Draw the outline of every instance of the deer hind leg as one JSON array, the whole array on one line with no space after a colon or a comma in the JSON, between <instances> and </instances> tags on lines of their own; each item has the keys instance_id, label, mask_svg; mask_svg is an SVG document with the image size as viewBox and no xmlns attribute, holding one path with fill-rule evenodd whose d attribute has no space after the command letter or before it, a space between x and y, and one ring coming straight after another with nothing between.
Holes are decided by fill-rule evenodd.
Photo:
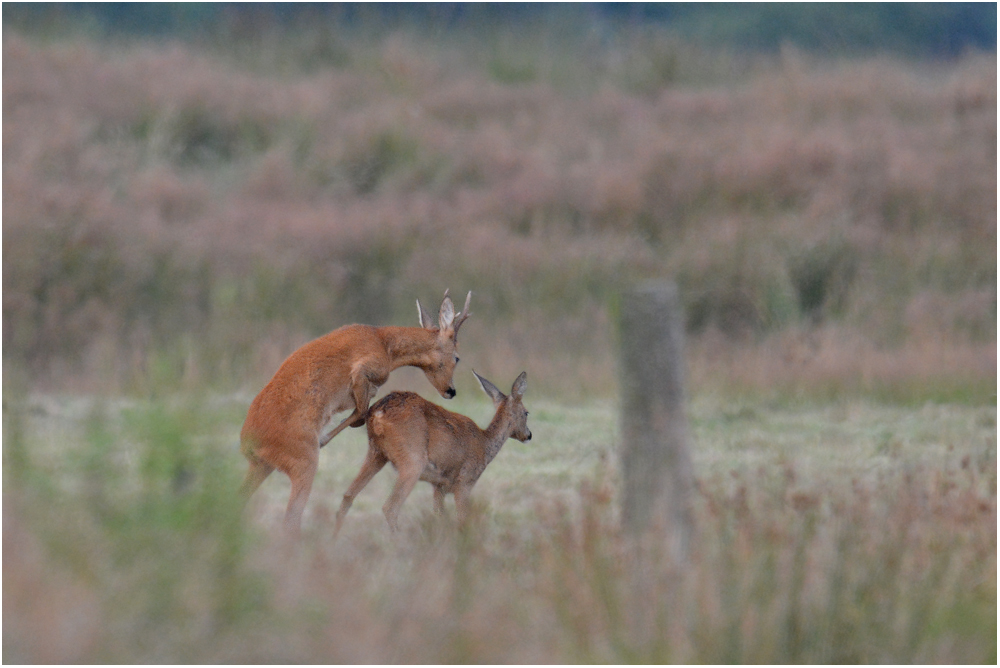
<instances>
[{"instance_id":1,"label":"deer hind leg","mask_svg":"<svg viewBox=\"0 0 1000 668\"><path fill-rule=\"evenodd\" d=\"M438 485L434 485L434 494L433 498L434 502L434 512L442 516L445 512L445 493L442 487Z\"/></svg>"},{"instance_id":2,"label":"deer hind leg","mask_svg":"<svg viewBox=\"0 0 1000 668\"><path fill-rule=\"evenodd\" d=\"M336 516L336 521L334 531L334 538L339 533L344 518L356 497L378 472L384 467L388 460L380 453L369 448L360 471L345 494L340 508Z\"/></svg>"},{"instance_id":3,"label":"deer hind leg","mask_svg":"<svg viewBox=\"0 0 1000 668\"><path fill-rule=\"evenodd\" d=\"M404 461L396 462L399 475L389 498L383 506L383 512L392 531L396 531L398 527L397 519L402 505L417 483L426 465L426 456L413 455Z\"/></svg>"},{"instance_id":4,"label":"deer hind leg","mask_svg":"<svg viewBox=\"0 0 1000 668\"><path fill-rule=\"evenodd\" d=\"M455 500L458 523L460 527L464 526L468 518L469 512L469 503L471 487L463 485L457 485L453 492Z\"/></svg>"},{"instance_id":5,"label":"deer hind leg","mask_svg":"<svg viewBox=\"0 0 1000 668\"><path fill-rule=\"evenodd\" d=\"M296 537L300 534L302 517L306 503L308 499L318 465L318 457L299 462L294 468L290 468L287 472L291 481L291 492L284 520L285 531L291 536Z\"/></svg>"},{"instance_id":6,"label":"deer hind leg","mask_svg":"<svg viewBox=\"0 0 1000 668\"><path fill-rule=\"evenodd\" d=\"M240 487L239 492L245 503L249 500L249 498L259 487L263 482L274 470L270 465L260 459L252 458L249 463L249 468L243 482Z\"/></svg>"}]
</instances>

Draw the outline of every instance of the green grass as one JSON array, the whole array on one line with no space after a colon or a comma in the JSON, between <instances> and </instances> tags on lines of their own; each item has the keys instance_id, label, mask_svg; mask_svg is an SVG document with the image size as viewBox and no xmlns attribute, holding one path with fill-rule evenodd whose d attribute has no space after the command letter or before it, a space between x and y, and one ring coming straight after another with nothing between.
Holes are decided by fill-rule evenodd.
<instances>
[{"instance_id":1,"label":"green grass","mask_svg":"<svg viewBox=\"0 0 1000 668\"><path fill-rule=\"evenodd\" d=\"M249 396L207 396L143 401L6 393L4 409L4 650L7 660L59 662L767 662L996 662L996 408L938 404L909 409L858 398L831 405L731 402L709 395L694 396L689 411L698 492L693 502L697 528L690 564L675 564L657 545L635 548L618 526L617 407L610 402L567 405L530 397L532 442L509 441L474 489L474 518L466 532L456 532L452 520L433 517L430 487L421 483L404 506L399 536L390 536L380 510L396 475L387 467L358 497L337 543L330 539L333 515L365 452L364 430L348 430L323 450L300 544L283 544L279 528L288 492L288 480L275 473L241 515L234 493L244 467L236 438ZM475 393L462 392L448 407L487 423L490 403Z\"/></svg>"}]
</instances>

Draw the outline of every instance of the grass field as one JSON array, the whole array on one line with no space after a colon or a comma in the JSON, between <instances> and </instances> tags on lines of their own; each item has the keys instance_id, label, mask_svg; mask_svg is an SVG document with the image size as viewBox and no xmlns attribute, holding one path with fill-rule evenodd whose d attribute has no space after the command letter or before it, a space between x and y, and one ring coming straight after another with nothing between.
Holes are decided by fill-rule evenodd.
<instances>
[{"instance_id":1,"label":"grass field","mask_svg":"<svg viewBox=\"0 0 1000 668\"><path fill-rule=\"evenodd\" d=\"M996 656L996 411L994 406L893 407L865 400L809 405L720 401L708 395L695 398L689 410L698 490L694 505L697 529L690 563L674 563L654 545L638 548L622 535L618 523L617 408L609 402L573 406L530 397L532 442L509 441L474 490L474 519L466 533L432 514L430 487L421 483L403 508L401 534L390 536L380 510L396 474L387 468L359 496L336 543L330 538L333 516L366 448L361 430L349 430L324 449L300 544L291 547L280 540L280 521L288 491L287 478L271 476L242 516L233 495L244 467L235 440L249 397L231 396L102 402L80 397L35 395L24 403L4 405L4 650L7 661L81 662L863 662L993 663ZM488 400L468 393L448 405L485 424L489 417Z\"/></svg>"}]
</instances>

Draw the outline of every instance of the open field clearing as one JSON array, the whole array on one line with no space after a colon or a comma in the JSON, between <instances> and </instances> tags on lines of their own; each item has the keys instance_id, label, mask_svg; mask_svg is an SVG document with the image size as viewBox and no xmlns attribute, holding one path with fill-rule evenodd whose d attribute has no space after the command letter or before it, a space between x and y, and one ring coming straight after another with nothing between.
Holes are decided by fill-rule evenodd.
<instances>
[{"instance_id":1,"label":"open field clearing","mask_svg":"<svg viewBox=\"0 0 1000 668\"><path fill-rule=\"evenodd\" d=\"M698 527L690 563L676 565L653 547L631 548L618 526L617 409L606 401L577 407L530 397L532 442L509 441L473 491L475 516L468 532L455 533L450 497L448 521L433 516L429 485L421 483L403 507L400 535L391 537L380 509L396 476L388 467L359 496L336 543L330 540L333 516L366 448L361 430L348 430L324 449L299 546L283 545L279 529L288 490L287 478L273 474L241 517L234 494L244 467L235 440L249 396L204 396L200 400L108 401L45 394L5 406L4 649L8 661L269 661L480 662L539 661L832 662L994 662L996 653L996 408L934 405L908 409L859 400L830 405L732 404L707 396L694 399L690 412L698 487L695 510ZM448 405L484 424L489 418L488 400L467 393Z\"/></svg>"}]
</instances>

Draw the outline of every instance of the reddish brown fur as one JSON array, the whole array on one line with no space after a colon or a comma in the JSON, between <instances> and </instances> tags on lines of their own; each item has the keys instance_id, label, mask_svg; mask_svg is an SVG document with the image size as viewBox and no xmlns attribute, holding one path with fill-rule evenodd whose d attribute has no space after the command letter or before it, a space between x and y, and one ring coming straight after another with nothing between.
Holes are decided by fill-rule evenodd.
<instances>
[{"instance_id":1,"label":"reddish brown fur","mask_svg":"<svg viewBox=\"0 0 1000 668\"><path fill-rule=\"evenodd\" d=\"M526 385L526 374L522 373L513 384L510 396L506 396L487 380L475 374L481 385L494 402L496 412L489 426L484 431L467 417L447 410L411 392L392 392L372 406L368 418L369 449L360 472L347 491L336 519L335 535L339 531L345 516L357 495L388 461L399 471L399 477L383 510L391 529L396 530L400 508L419 479L433 484L435 511L444 512L444 495L453 492L460 523L467 517L469 494L486 467L498 453L504 442L511 437L523 442L532 439L526 423L528 413L521 401Z\"/></svg>"},{"instance_id":2,"label":"reddish brown fur","mask_svg":"<svg viewBox=\"0 0 1000 668\"><path fill-rule=\"evenodd\" d=\"M366 422L369 402L394 369L404 366L419 367L442 396L451 399L455 394L452 378L457 361L456 342L458 329L468 316L469 294L462 313L456 316L453 305L446 292L439 314L439 327L434 327L425 311L417 304L422 327L376 327L364 325L347 325L306 344L291 354L252 402L241 432L241 450L250 464L240 492L248 498L275 468L290 476L292 488L285 519L286 528L297 533L317 467L320 448L347 426L359 427ZM352 408L352 413L327 435L320 437L320 432L334 414Z\"/></svg>"}]
</instances>

